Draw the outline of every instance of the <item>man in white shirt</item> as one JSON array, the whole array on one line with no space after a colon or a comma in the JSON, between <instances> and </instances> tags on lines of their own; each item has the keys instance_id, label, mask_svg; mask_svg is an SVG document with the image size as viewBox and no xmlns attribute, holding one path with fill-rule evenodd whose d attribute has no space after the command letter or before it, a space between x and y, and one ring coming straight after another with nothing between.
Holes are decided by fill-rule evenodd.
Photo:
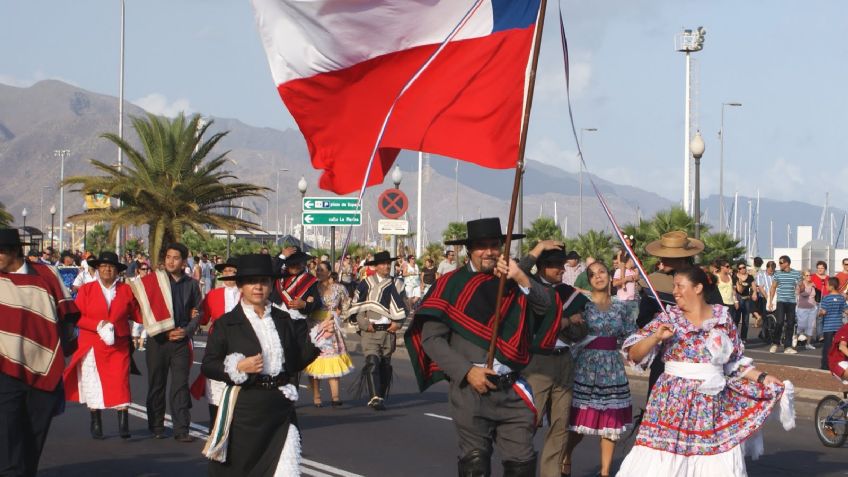
<instances>
[{"instance_id":1,"label":"man in white shirt","mask_svg":"<svg viewBox=\"0 0 848 477\"><path fill-rule=\"evenodd\" d=\"M457 269L457 264L455 260L455 250L447 250L445 253L445 259L439 265L436 272L436 279L438 279L442 276L448 273L453 271Z\"/></svg>"}]
</instances>

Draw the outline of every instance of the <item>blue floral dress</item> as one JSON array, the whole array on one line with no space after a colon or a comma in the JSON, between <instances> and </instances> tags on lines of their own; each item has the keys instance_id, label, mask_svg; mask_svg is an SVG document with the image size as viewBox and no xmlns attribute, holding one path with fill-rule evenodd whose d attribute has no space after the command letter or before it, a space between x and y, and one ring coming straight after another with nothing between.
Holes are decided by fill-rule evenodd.
<instances>
[{"instance_id":1,"label":"blue floral dress","mask_svg":"<svg viewBox=\"0 0 848 477\"><path fill-rule=\"evenodd\" d=\"M635 331L635 324L629 320L626 305L614 300L606 311L602 311L593 303L587 304L584 313L584 318L588 325L589 335L595 337L576 358L574 385L569 430L582 434L597 435L616 441L625 430L626 425L632 423L632 410L630 390L622 356L618 350L618 346L621 341Z\"/></svg>"}]
</instances>

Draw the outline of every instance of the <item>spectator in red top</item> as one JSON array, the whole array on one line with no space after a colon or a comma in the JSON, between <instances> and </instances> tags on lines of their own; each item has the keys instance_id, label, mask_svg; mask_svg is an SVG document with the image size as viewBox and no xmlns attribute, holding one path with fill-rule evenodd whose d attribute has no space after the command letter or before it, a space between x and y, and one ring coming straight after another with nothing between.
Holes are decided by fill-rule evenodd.
<instances>
[{"instance_id":1,"label":"spectator in red top","mask_svg":"<svg viewBox=\"0 0 848 477\"><path fill-rule=\"evenodd\" d=\"M815 300L816 304L820 303L822 298L828 294L828 286L827 263L823 261L818 261L816 264L816 273L811 275L811 280L816 289ZM815 330L816 338L817 341L823 341L823 335L821 331L822 317L817 314Z\"/></svg>"},{"instance_id":2,"label":"spectator in red top","mask_svg":"<svg viewBox=\"0 0 848 477\"><path fill-rule=\"evenodd\" d=\"M844 295L848 290L846 290L846 285L848 285L848 257L842 259L843 271L836 274L835 276L838 281L838 286L837 290Z\"/></svg>"}]
</instances>

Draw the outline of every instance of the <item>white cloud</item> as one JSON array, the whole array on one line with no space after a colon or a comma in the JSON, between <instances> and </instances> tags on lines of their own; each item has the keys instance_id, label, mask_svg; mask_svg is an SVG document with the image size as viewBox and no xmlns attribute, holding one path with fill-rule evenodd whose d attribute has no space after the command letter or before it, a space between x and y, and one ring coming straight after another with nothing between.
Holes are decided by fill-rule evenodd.
<instances>
[{"instance_id":1,"label":"white cloud","mask_svg":"<svg viewBox=\"0 0 848 477\"><path fill-rule=\"evenodd\" d=\"M160 93L152 93L131 102L140 107L153 114L169 117L175 117L181 112L188 115L194 112L188 99L182 98L169 102L167 97Z\"/></svg>"},{"instance_id":2,"label":"white cloud","mask_svg":"<svg viewBox=\"0 0 848 477\"><path fill-rule=\"evenodd\" d=\"M579 163L577 158L576 151L563 149L552 139L548 137L544 137L533 141L528 148L527 157L541 162L555 166L569 172L577 172Z\"/></svg>"},{"instance_id":3,"label":"white cloud","mask_svg":"<svg viewBox=\"0 0 848 477\"><path fill-rule=\"evenodd\" d=\"M534 92L534 97L547 102L565 102L567 97L565 87L564 71L561 66L558 68L548 68L543 70L538 73ZM574 61L573 57L569 70L571 75L569 87L572 98L581 97L588 89L591 82L593 69L589 57L584 60Z\"/></svg>"},{"instance_id":4,"label":"white cloud","mask_svg":"<svg viewBox=\"0 0 848 477\"><path fill-rule=\"evenodd\" d=\"M80 86L75 82L60 76L50 75L45 74L44 72L39 70L34 72L31 78L23 78L9 74L0 73L0 84L4 84L10 86L23 88L27 88L40 81L50 79L60 81L75 86Z\"/></svg>"}]
</instances>

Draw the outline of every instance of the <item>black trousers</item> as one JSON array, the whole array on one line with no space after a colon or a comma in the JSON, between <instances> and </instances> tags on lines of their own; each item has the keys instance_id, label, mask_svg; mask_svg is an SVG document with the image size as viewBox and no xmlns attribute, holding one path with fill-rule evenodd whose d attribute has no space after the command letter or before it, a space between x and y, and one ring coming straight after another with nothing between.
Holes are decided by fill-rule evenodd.
<instances>
[{"instance_id":1,"label":"black trousers","mask_svg":"<svg viewBox=\"0 0 848 477\"><path fill-rule=\"evenodd\" d=\"M781 340L781 335L784 338L783 343L786 349L792 347L793 336L795 331L796 317L796 303L792 302L777 302L775 312L776 324L776 328L773 339L773 344L779 345Z\"/></svg>"},{"instance_id":2,"label":"black trousers","mask_svg":"<svg viewBox=\"0 0 848 477\"><path fill-rule=\"evenodd\" d=\"M36 389L15 378L0 373L0 476L36 476L38 464L52 419L64 401L64 391L60 384L52 393Z\"/></svg>"},{"instance_id":3,"label":"black trousers","mask_svg":"<svg viewBox=\"0 0 848 477\"><path fill-rule=\"evenodd\" d=\"M156 434L164 431L165 406L165 396L168 373L171 378L169 400L174 432L175 435L185 434L189 432L191 402L188 381L191 362L191 355L187 338L178 342L168 341L164 333L148 340L146 355L146 360L148 371L148 393L146 403L149 429Z\"/></svg>"},{"instance_id":4,"label":"black trousers","mask_svg":"<svg viewBox=\"0 0 848 477\"><path fill-rule=\"evenodd\" d=\"M822 356L820 365L822 370L829 370L828 359L828 353L832 345L834 336L835 336L836 332L823 332L824 341L823 346L821 350Z\"/></svg>"}]
</instances>

